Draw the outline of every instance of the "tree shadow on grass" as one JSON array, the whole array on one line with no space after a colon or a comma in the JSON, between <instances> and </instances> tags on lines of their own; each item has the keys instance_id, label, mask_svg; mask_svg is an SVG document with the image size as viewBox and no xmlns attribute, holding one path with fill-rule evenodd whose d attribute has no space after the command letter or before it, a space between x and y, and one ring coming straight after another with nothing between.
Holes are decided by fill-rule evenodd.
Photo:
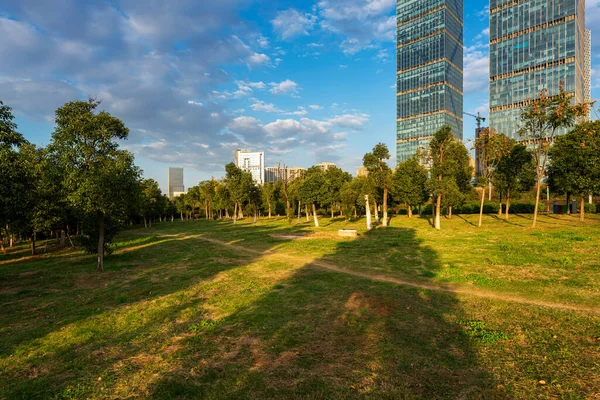
<instances>
[{"instance_id":1,"label":"tree shadow on grass","mask_svg":"<svg viewBox=\"0 0 600 400\"><path fill-rule=\"evenodd\" d=\"M139 350L127 344L146 335L156 335L162 324L167 324L183 310L194 309L201 313L205 296L188 294L197 286L216 279L222 273L252 263L260 254L248 253L231 255L220 246L197 239L215 228L226 230L241 230L245 227L226 228L215 223L186 224L186 234L174 234L182 229L169 226L156 230L140 230L126 235L116 254L106 258L105 273L94 272L94 256L76 256L72 259L39 258L0 269L0 329L3 339L0 349L0 398L47 398L61 392L63 387L70 386L82 376L87 377L115 362L94 356L119 349L116 359L121 360L130 356ZM253 227L253 235L264 236L274 229ZM83 367L90 362L98 363L98 368ZM175 332L176 327L164 331Z\"/></svg>"},{"instance_id":2,"label":"tree shadow on grass","mask_svg":"<svg viewBox=\"0 0 600 400\"><path fill-rule=\"evenodd\" d=\"M243 399L292 398L483 398L488 399L509 397L495 383L491 375L478 363L477 356L465 326L458 322L467 320L457 299L451 294L406 287L324 269L320 263L342 262L362 251L369 255L368 242L377 243L380 251L389 251L394 239L406 260L418 259L427 264L426 269L431 272L439 268L439 260L434 250L423 245L416 237L413 229L386 228L372 231L355 241L339 241L333 251L315 262L293 266L293 261L287 266L294 272L291 276L274 284L270 290L251 304L215 322L215 326L185 338L176 354L177 366L150 384L148 397L158 399L202 398L207 399L238 398Z\"/></svg>"}]
</instances>

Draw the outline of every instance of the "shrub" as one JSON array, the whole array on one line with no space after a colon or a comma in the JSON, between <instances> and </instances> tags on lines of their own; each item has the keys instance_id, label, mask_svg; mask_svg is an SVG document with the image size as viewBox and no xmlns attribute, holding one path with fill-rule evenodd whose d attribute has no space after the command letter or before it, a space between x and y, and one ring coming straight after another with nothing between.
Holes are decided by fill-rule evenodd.
<instances>
[{"instance_id":1,"label":"shrub","mask_svg":"<svg viewBox=\"0 0 600 400\"><path fill-rule=\"evenodd\" d=\"M595 213L596 211L597 206L593 204L585 203L584 209L585 213Z\"/></svg>"},{"instance_id":2,"label":"shrub","mask_svg":"<svg viewBox=\"0 0 600 400\"><path fill-rule=\"evenodd\" d=\"M509 211L509 213L518 214L530 214L534 213L535 207L535 203L511 203ZM538 212L543 212L544 210L544 205L540 203L538 208ZM504 211L505 210L505 206L503 206Z\"/></svg>"}]
</instances>

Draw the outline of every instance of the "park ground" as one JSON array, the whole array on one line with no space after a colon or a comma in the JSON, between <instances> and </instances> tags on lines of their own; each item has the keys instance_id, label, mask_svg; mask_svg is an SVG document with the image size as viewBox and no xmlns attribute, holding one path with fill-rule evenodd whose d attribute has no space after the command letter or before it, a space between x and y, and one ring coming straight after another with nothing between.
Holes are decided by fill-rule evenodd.
<instances>
[{"instance_id":1,"label":"park ground","mask_svg":"<svg viewBox=\"0 0 600 400\"><path fill-rule=\"evenodd\" d=\"M476 228L477 215L442 220L442 232L431 229L427 219L395 216L389 227L366 232L364 220L322 219L320 229L303 220L290 225L282 219L243 220L235 226L229 221L192 221L154 224L150 229L130 229L117 236L115 252L105 259L105 273L95 272L95 257L70 248L61 249L48 245L48 252L31 258L23 246L0 258L0 399L150 398L155 399L345 399L408 399L425 398L468 399L541 398L600 399L600 216L592 215L582 225L576 216L542 215L537 229L530 228L530 215L514 215L508 221L485 215L483 228ZM337 229L354 227L360 233L356 239L338 238Z\"/></svg>"}]
</instances>

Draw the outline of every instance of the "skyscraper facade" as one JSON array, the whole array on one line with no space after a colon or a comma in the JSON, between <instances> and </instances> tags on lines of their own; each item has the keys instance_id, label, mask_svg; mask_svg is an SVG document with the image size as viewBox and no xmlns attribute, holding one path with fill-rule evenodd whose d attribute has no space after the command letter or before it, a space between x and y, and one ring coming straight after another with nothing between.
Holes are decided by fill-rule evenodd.
<instances>
[{"instance_id":1,"label":"skyscraper facade","mask_svg":"<svg viewBox=\"0 0 600 400\"><path fill-rule=\"evenodd\" d=\"M519 117L520 108L539 96L541 90L546 89L549 96L558 95L561 83L565 90L573 95L576 102L582 102L590 98L590 62L591 52L590 43L591 37L585 27L585 0L490 0L490 127L513 138L518 139Z\"/></svg>"},{"instance_id":2,"label":"skyscraper facade","mask_svg":"<svg viewBox=\"0 0 600 400\"><path fill-rule=\"evenodd\" d=\"M169 167L168 170L168 197L171 199L184 192L185 192L184 187L184 181L183 176L184 168L173 168Z\"/></svg>"},{"instance_id":3,"label":"skyscraper facade","mask_svg":"<svg viewBox=\"0 0 600 400\"><path fill-rule=\"evenodd\" d=\"M437 130L444 125L450 126L454 135L462 140L463 119L463 0L397 0L397 162L402 162L411 157L420 149L426 150L431 139Z\"/></svg>"}]
</instances>

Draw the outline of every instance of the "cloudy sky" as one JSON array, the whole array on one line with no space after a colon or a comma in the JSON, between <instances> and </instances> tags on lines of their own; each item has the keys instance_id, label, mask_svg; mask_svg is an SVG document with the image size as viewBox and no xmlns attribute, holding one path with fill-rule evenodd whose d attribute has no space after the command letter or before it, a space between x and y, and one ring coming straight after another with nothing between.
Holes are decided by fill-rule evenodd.
<instances>
[{"instance_id":1,"label":"cloudy sky","mask_svg":"<svg viewBox=\"0 0 600 400\"><path fill-rule=\"evenodd\" d=\"M168 166L184 166L186 188L212 176L222 177L225 164L232 161L234 148L239 147L266 151L267 166L281 161L289 165L309 166L322 161L330 161L353 173L361 163L362 155L381 140L395 153L395 0L169 0L1 0L0 5L0 99L14 108L20 130L33 143L47 145L52 134L54 110L67 101L92 97L102 100L103 109L124 120L132 133L123 145L136 154L136 159L147 177L155 178L165 190ZM484 0L465 0L465 111L487 113L488 35L488 15ZM588 23L594 30L594 38L600 36L600 0L587 0ZM473 138L474 120L465 117L465 139Z\"/></svg>"}]
</instances>

